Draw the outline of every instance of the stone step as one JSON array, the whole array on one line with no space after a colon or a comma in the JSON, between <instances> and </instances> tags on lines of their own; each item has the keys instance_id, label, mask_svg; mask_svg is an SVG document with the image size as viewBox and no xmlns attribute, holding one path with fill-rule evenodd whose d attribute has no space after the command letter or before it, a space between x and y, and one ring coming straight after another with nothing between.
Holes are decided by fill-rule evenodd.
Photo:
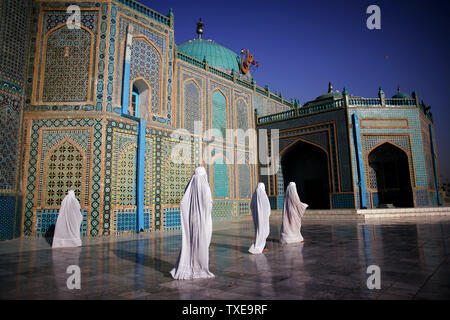
<instances>
[{"instance_id":1,"label":"stone step","mask_svg":"<svg viewBox=\"0 0 450 320\"><path fill-rule=\"evenodd\" d=\"M425 207L421 208L392 208L374 209L356 210L357 214L365 217L366 218L395 217L401 217L424 216L450 216L450 207Z\"/></svg>"},{"instance_id":2,"label":"stone step","mask_svg":"<svg viewBox=\"0 0 450 320\"><path fill-rule=\"evenodd\" d=\"M427 216L450 216L450 207L446 206L440 207L432 207L410 208L393 208L371 209L342 209L320 210L307 210L304 216L304 218L354 218L367 218L400 217ZM281 214L282 210L272 210L272 213L277 214Z\"/></svg>"}]
</instances>

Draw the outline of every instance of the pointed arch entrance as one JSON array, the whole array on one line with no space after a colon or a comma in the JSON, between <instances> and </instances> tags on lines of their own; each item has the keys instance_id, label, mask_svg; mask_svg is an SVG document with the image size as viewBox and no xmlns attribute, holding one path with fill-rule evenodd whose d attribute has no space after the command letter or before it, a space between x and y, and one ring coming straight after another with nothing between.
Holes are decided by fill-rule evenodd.
<instances>
[{"instance_id":1,"label":"pointed arch entrance","mask_svg":"<svg viewBox=\"0 0 450 320\"><path fill-rule=\"evenodd\" d=\"M330 184L329 161L327 152L323 149L306 141L299 140L286 150L282 152L281 159L282 172L285 188L291 181L296 183L297 191L302 202L307 203L311 209L330 209L330 203L329 197L330 189Z\"/></svg>"},{"instance_id":2,"label":"pointed arch entrance","mask_svg":"<svg viewBox=\"0 0 450 320\"><path fill-rule=\"evenodd\" d=\"M378 203L374 203L374 206L381 206L391 204L396 207L414 207L408 157L405 151L390 143L386 142L371 150L368 155L368 161L370 173L370 185L372 190L378 194Z\"/></svg>"}]
</instances>

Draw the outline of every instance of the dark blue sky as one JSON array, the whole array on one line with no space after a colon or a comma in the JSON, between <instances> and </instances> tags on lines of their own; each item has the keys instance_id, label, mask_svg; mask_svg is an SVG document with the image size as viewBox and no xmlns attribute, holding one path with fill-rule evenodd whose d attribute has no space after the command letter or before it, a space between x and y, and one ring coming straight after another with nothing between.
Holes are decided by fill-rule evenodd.
<instances>
[{"instance_id":1,"label":"dark blue sky","mask_svg":"<svg viewBox=\"0 0 450 320\"><path fill-rule=\"evenodd\" d=\"M195 24L202 16L205 25L203 38L212 39L238 53L241 48L249 49L260 64L259 68L253 75L258 85L263 86L268 85L272 91L281 91L285 99L298 98L302 104L327 91L328 81L332 82L334 88L340 91L346 86L350 94L367 97L377 97L378 87L382 87L388 97L394 95L398 84L408 94L415 90L427 105L431 105L435 123L441 176L450 181L450 151L449 144L450 132L449 93L450 83L450 1L414 1L398 0L378 1L320 0L296 1L292 0L272 1L199 0L191 1L172 0L160 1L138 0L143 4L165 15L172 7L175 17L175 40L178 44L196 37ZM367 6L377 4L381 10L381 30L367 30L366 21L369 16L366 12Z\"/></svg>"}]
</instances>

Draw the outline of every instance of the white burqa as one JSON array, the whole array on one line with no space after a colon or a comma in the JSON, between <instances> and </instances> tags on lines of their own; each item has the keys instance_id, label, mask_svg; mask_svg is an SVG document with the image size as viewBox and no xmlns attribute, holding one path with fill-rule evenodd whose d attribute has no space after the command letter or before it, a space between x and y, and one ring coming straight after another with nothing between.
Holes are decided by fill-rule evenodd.
<instances>
[{"instance_id":1,"label":"white burqa","mask_svg":"<svg viewBox=\"0 0 450 320\"><path fill-rule=\"evenodd\" d=\"M297 192L296 185L294 182L290 182L286 190L284 202L283 214L281 230L281 235L280 242L285 244L290 243L303 242L303 237L301 234L301 220L308 206L307 204L301 202Z\"/></svg>"},{"instance_id":2,"label":"white burqa","mask_svg":"<svg viewBox=\"0 0 450 320\"><path fill-rule=\"evenodd\" d=\"M57 220L52 244L52 248L65 247L77 247L82 245L80 234L80 228L83 217L80 211L80 204L77 199L73 190L70 190L65 198L63 199Z\"/></svg>"},{"instance_id":3,"label":"white burqa","mask_svg":"<svg viewBox=\"0 0 450 320\"><path fill-rule=\"evenodd\" d=\"M255 230L255 241L251 246L248 251L253 254L258 254L262 253L266 244L266 240L270 232L270 227L269 218L271 211L270 204L269 200L265 191L265 187L264 183L258 183L257 187L252 197L251 204L251 208L252 214Z\"/></svg>"},{"instance_id":4,"label":"white burqa","mask_svg":"<svg viewBox=\"0 0 450 320\"><path fill-rule=\"evenodd\" d=\"M182 244L179 256L175 266L170 272L174 279L184 280L202 278L210 278L215 276L209 270L209 246L211 241L212 231L212 220L211 216L212 204L212 197L205 169L202 167L198 167L187 186L182 200L180 204L181 225L182 233Z\"/></svg>"}]
</instances>

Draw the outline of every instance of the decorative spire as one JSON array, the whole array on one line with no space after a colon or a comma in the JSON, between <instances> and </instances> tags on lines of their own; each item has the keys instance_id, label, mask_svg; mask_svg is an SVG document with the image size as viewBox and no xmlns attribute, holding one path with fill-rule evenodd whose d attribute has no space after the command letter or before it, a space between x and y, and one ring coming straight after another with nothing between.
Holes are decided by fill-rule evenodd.
<instances>
[{"instance_id":1,"label":"decorative spire","mask_svg":"<svg viewBox=\"0 0 450 320\"><path fill-rule=\"evenodd\" d=\"M348 95L348 92L345 86L344 86L343 90L343 94L346 95Z\"/></svg>"},{"instance_id":2,"label":"decorative spire","mask_svg":"<svg viewBox=\"0 0 450 320\"><path fill-rule=\"evenodd\" d=\"M203 26L204 28L204 23L202 22L202 18L200 18L200 21L195 24L197 24L197 28L196 32L198 35L199 39L203 38L202 37L203 32L204 34Z\"/></svg>"},{"instance_id":3,"label":"decorative spire","mask_svg":"<svg viewBox=\"0 0 450 320\"><path fill-rule=\"evenodd\" d=\"M169 11L168 15L169 19L169 24L172 29L174 26L174 16L172 8L170 8Z\"/></svg>"},{"instance_id":4,"label":"decorative spire","mask_svg":"<svg viewBox=\"0 0 450 320\"><path fill-rule=\"evenodd\" d=\"M400 92L400 85L398 85L397 90L397 92Z\"/></svg>"},{"instance_id":5,"label":"decorative spire","mask_svg":"<svg viewBox=\"0 0 450 320\"><path fill-rule=\"evenodd\" d=\"M381 85L379 88L379 94L384 93L384 90L383 92Z\"/></svg>"},{"instance_id":6,"label":"decorative spire","mask_svg":"<svg viewBox=\"0 0 450 320\"><path fill-rule=\"evenodd\" d=\"M331 82L329 82L328 93L332 93L333 89Z\"/></svg>"}]
</instances>

